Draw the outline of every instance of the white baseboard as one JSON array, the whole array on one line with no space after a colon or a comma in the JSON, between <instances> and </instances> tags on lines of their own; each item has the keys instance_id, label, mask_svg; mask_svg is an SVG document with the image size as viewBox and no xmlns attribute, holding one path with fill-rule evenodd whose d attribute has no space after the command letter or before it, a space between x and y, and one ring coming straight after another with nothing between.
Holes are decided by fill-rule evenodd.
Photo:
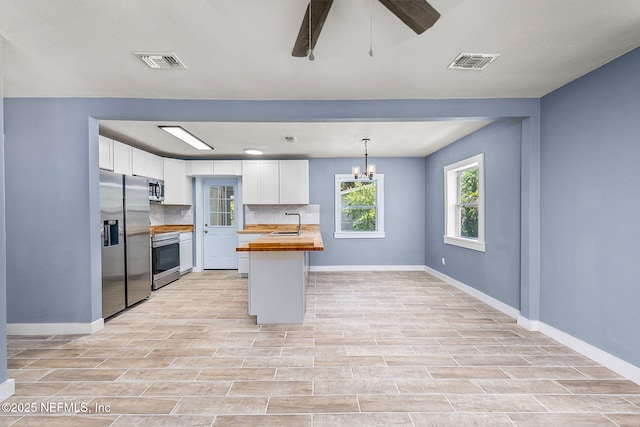
<instances>
[{"instance_id":1,"label":"white baseboard","mask_svg":"<svg viewBox=\"0 0 640 427\"><path fill-rule=\"evenodd\" d=\"M515 319L519 317L520 313L519 310L512 307L471 287L448 276L438 271L427 266L424 266L424 270L430 274L451 285L476 298L488 305Z\"/></svg>"},{"instance_id":2,"label":"white baseboard","mask_svg":"<svg viewBox=\"0 0 640 427\"><path fill-rule=\"evenodd\" d=\"M531 320L526 318L521 315L520 314L517 318L517 324L527 330L532 331L541 331L541 322L538 320Z\"/></svg>"},{"instance_id":3,"label":"white baseboard","mask_svg":"<svg viewBox=\"0 0 640 427\"><path fill-rule=\"evenodd\" d=\"M579 339L573 336L537 320L531 320L522 316L519 311L479 291L429 267L425 266L425 270L429 273L476 298L496 309L516 319L518 325L530 331L538 331L579 353L591 359L618 374L640 385L640 367L635 366L617 357Z\"/></svg>"},{"instance_id":4,"label":"white baseboard","mask_svg":"<svg viewBox=\"0 0 640 427\"><path fill-rule=\"evenodd\" d=\"M424 265L339 265L335 266L310 266L310 271L315 272L328 272L351 271L424 271Z\"/></svg>"},{"instance_id":5,"label":"white baseboard","mask_svg":"<svg viewBox=\"0 0 640 427\"><path fill-rule=\"evenodd\" d=\"M5 400L14 394L15 394L15 383L14 379L7 379L6 381L1 384L0 385L0 401L4 401Z\"/></svg>"},{"instance_id":6,"label":"white baseboard","mask_svg":"<svg viewBox=\"0 0 640 427\"><path fill-rule=\"evenodd\" d=\"M90 323L8 323L6 326L6 331L7 335L69 335L92 334L104 328L104 319L102 318Z\"/></svg>"},{"instance_id":7,"label":"white baseboard","mask_svg":"<svg viewBox=\"0 0 640 427\"><path fill-rule=\"evenodd\" d=\"M640 385L640 368L594 346L558 329L539 321L532 321L523 318L522 322L518 318L518 325L531 324L538 329L529 329L536 330L566 346L624 377Z\"/></svg>"}]
</instances>

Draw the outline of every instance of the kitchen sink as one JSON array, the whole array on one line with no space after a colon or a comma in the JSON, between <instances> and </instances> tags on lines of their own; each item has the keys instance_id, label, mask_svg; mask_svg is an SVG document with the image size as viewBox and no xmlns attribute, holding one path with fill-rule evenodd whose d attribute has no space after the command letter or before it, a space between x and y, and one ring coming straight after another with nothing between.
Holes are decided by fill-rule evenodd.
<instances>
[{"instance_id":1,"label":"kitchen sink","mask_svg":"<svg viewBox=\"0 0 640 427\"><path fill-rule=\"evenodd\" d=\"M273 232L272 235L283 235L290 236L299 235L297 231L275 231L277 232Z\"/></svg>"}]
</instances>

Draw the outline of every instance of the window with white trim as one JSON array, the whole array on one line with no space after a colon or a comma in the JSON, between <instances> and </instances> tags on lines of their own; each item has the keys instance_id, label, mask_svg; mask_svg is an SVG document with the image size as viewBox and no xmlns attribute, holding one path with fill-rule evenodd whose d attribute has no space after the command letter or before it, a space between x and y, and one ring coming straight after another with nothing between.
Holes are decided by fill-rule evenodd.
<instances>
[{"instance_id":1,"label":"window with white trim","mask_svg":"<svg viewBox=\"0 0 640 427\"><path fill-rule=\"evenodd\" d=\"M334 238L384 238L384 174L375 175L373 179L354 179L354 175L346 174L335 174L335 229Z\"/></svg>"},{"instance_id":2,"label":"window with white trim","mask_svg":"<svg viewBox=\"0 0 640 427\"><path fill-rule=\"evenodd\" d=\"M480 154L444 167L444 175L445 189L444 193L445 221L444 243L450 244L484 252L485 248L484 221L484 154Z\"/></svg>"}]
</instances>

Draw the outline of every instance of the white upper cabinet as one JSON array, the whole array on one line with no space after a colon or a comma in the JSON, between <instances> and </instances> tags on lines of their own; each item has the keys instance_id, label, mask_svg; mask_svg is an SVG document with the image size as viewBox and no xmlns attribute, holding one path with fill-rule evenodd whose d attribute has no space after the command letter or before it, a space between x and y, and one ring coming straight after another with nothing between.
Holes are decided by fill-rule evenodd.
<instances>
[{"instance_id":1,"label":"white upper cabinet","mask_svg":"<svg viewBox=\"0 0 640 427\"><path fill-rule=\"evenodd\" d=\"M114 140L113 143L113 172L128 175L132 175L132 166L131 161L132 151L132 147Z\"/></svg>"},{"instance_id":2,"label":"white upper cabinet","mask_svg":"<svg viewBox=\"0 0 640 427\"><path fill-rule=\"evenodd\" d=\"M113 140L109 138L99 135L99 168L106 170L113 171Z\"/></svg>"},{"instance_id":3,"label":"white upper cabinet","mask_svg":"<svg viewBox=\"0 0 640 427\"><path fill-rule=\"evenodd\" d=\"M279 161L275 160L250 160L248 161L243 161L242 167L243 171L243 204L279 204Z\"/></svg>"},{"instance_id":4,"label":"white upper cabinet","mask_svg":"<svg viewBox=\"0 0 640 427\"><path fill-rule=\"evenodd\" d=\"M214 160L213 174L220 176L242 176L242 161L238 160Z\"/></svg>"},{"instance_id":5,"label":"white upper cabinet","mask_svg":"<svg viewBox=\"0 0 640 427\"><path fill-rule=\"evenodd\" d=\"M132 174L134 175L163 180L164 174L163 158L154 154L132 147L131 149L132 153L132 159L131 163L132 167Z\"/></svg>"},{"instance_id":6,"label":"white upper cabinet","mask_svg":"<svg viewBox=\"0 0 640 427\"><path fill-rule=\"evenodd\" d=\"M147 177L146 152L132 146L131 151L131 167L133 175Z\"/></svg>"},{"instance_id":7,"label":"white upper cabinet","mask_svg":"<svg viewBox=\"0 0 640 427\"><path fill-rule=\"evenodd\" d=\"M151 153L147 153L147 167L148 177L151 178L162 180L164 179L164 165L163 158L157 155Z\"/></svg>"},{"instance_id":8,"label":"white upper cabinet","mask_svg":"<svg viewBox=\"0 0 640 427\"><path fill-rule=\"evenodd\" d=\"M243 204L308 204L309 196L308 164L307 160L251 160L242 162L243 190Z\"/></svg>"},{"instance_id":9,"label":"white upper cabinet","mask_svg":"<svg viewBox=\"0 0 640 427\"><path fill-rule=\"evenodd\" d=\"M191 160L187 162L187 175L194 176L212 176L214 169L214 160Z\"/></svg>"},{"instance_id":10,"label":"white upper cabinet","mask_svg":"<svg viewBox=\"0 0 640 427\"><path fill-rule=\"evenodd\" d=\"M192 179L186 175L186 161L177 159L164 158L164 173L165 195L163 204L172 205L192 205Z\"/></svg>"},{"instance_id":11,"label":"white upper cabinet","mask_svg":"<svg viewBox=\"0 0 640 427\"><path fill-rule=\"evenodd\" d=\"M280 204L309 204L309 164L308 160L287 160L279 162L279 184Z\"/></svg>"},{"instance_id":12,"label":"white upper cabinet","mask_svg":"<svg viewBox=\"0 0 640 427\"><path fill-rule=\"evenodd\" d=\"M242 161L238 160L191 160L187 162L187 175L194 176L242 176Z\"/></svg>"}]
</instances>

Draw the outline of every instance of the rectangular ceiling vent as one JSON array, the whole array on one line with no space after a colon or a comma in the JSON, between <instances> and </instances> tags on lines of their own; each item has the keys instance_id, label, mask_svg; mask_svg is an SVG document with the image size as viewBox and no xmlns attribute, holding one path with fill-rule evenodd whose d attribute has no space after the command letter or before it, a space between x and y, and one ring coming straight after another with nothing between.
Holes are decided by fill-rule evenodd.
<instances>
[{"instance_id":1,"label":"rectangular ceiling vent","mask_svg":"<svg viewBox=\"0 0 640 427\"><path fill-rule=\"evenodd\" d=\"M293 143L297 142L296 137L292 136L283 136L283 139L285 143Z\"/></svg>"},{"instance_id":2,"label":"rectangular ceiling vent","mask_svg":"<svg viewBox=\"0 0 640 427\"><path fill-rule=\"evenodd\" d=\"M175 54L169 53L165 54L141 53L135 53L136 57L137 56L148 65L151 69L186 69L186 67Z\"/></svg>"},{"instance_id":3,"label":"rectangular ceiling vent","mask_svg":"<svg viewBox=\"0 0 640 427\"><path fill-rule=\"evenodd\" d=\"M484 69L492 62L500 56L499 54L483 54L461 53L454 60L448 67L450 69L480 70Z\"/></svg>"}]
</instances>

